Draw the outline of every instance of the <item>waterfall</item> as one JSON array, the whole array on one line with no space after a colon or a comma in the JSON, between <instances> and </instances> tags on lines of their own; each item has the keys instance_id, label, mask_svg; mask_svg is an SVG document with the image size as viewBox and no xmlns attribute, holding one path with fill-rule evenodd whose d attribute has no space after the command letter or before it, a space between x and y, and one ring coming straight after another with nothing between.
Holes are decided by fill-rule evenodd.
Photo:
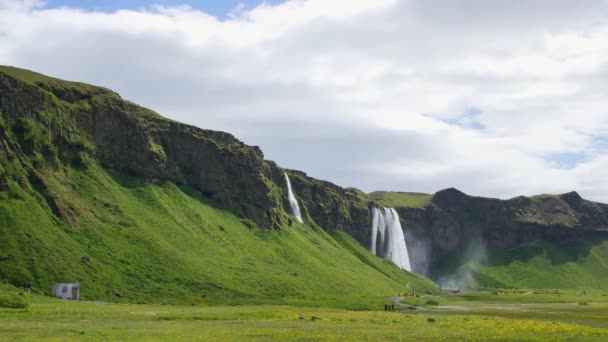
<instances>
[{"instance_id":1,"label":"waterfall","mask_svg":"<svg viewBox=\"0 0 608 342\"><path fill-rule=\"evenodd\" d=\"M284 173L286 181L288 192L288 199L290 206L291 212L298 222L303 223L303 220L302 220L300 208L296 198L292 190L292 189L289 177L286 172Z\"/></svg>"},{"instance_id":2,"label":"waterfall","mask_svg":"<svg viewBox=\"0 0 608 342\"><path fill-rule=\"evenodd\" d=\"M371 244L371 251L373 254L390 260L401 268L411 272L410 259L405 241L404 234L399 219L398 213L392 208L373 208L373 218Z\"/></svg>"}]
</instances>

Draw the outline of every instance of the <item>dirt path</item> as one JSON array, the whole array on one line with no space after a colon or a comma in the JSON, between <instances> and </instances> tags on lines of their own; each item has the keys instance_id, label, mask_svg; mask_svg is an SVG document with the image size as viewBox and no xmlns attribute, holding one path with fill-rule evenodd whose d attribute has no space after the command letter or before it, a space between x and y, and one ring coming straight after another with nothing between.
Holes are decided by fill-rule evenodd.
<instances>
[{"instance_id":1,"label":"dirt path","mask_svg":"<svg viewBox=\"0 0 608 342\"><path fill-rule=\"evenodd\" d=\"M397 306L400 306L405 308L410 309L416 310L421 308L422 307L417 307L412 305L403 303L401 301L406 298L404 297L392 297L394 298L389 298L388 300L393 303Z\"/></svg>"}]
</instances>

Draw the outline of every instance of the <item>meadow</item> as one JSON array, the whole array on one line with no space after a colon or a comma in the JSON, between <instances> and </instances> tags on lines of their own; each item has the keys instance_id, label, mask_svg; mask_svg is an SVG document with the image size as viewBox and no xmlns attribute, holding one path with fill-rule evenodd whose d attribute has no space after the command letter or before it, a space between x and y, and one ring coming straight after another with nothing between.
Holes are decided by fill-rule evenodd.
<instances>
[{"instance_id":1,"label":"meadow","mask_svg":"<svg viewBox=\"0 0 608 342\"><path fill-rule=\"evenodd\" d=\"M409 302L418 301L422 308L413 310L398 306L396 312L374 311L358 311L339 309L265 305L204 306L196 305L122 304L118 303L65 301L42 296L21 295L30 306L26 309L0 309L0 340L62 340L102 340L206 340L210 341L273 340L320 340L324 341L357 340L419 340L447 341L462 340L477 341L500 340L549 341L608 341L608 297L598 293L583 296L579 294L529 293L502 295L494 295L490 292L474 292L456 296L422 296L411 298ZM440 305L426 305L430 299L436 300ZM383 310L383 304L378 302L379 309Z\"/></svg>"}]
</instances>

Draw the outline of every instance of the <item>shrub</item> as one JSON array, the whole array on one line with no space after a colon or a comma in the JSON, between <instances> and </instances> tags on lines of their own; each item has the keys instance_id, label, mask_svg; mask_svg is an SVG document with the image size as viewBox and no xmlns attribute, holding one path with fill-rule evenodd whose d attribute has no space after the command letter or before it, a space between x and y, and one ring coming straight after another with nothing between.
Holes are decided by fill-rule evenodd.
<instances>
[{"instance_id":1,"label":"shrub","mask_svg":"<svg viewBox=\"0 0 608 342\"><path fill-rule=\"evenodd\" d=\"M29 306L30 305L21 298L13 294L0 294L0 307L3 308L21 309L28 308Z\"/></svg>"},{"instance_id":2,"label":"shrub","mask_svg":"<svg viewBox=\"0 0 608 342\"><path fill-rule=\"evenodd\" d=\"M580 302L577 304L582 305L588 305L588 302Z\"/></svg>"},{"instance_id":3,"label":"shrub","mask_svg":"<svg viewBox=\"0 0 608 342\"><path fill-rule=\"evenodd\" d=\"M433 299L427 299L426 302L426 304L431 305L439 305L439 302L437 300Z\"/></svg>"},{"instance_id":4,"label":"shrub","mask_svg":"<svg viewBox=\"0 0 608 342\"><path fill-rule=\"evenodd\" d=\"M24 141L28 144L30 148L33 148L44 145L47 139L45 129L34 120L30 118L22 118L20 123L24 131Z\"/></svg>"}]
</instances>

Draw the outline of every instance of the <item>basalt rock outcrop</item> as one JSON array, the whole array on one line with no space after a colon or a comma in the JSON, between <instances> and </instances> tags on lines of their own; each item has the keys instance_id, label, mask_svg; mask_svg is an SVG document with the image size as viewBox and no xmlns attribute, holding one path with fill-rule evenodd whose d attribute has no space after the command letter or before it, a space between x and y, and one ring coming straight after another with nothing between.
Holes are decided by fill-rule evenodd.
<instances>
[{"instance_id":1,"label":"basalt rock outcrop","mask_svg":"<svg viewBox=\"0 0 608 342\"><path fill-rule=\"evenodd\" d=\"M363 192L352 188L343 188L329 182L315 179L307 176L304 172L291 170L289 172L293 188L297 194L302 206L303 216L307 217L326 230L330 231L336 229L349 233L365 246L369 245L371 222L371 208L374 204Z\"/></svg>"},{"instance_id":2,"label":"basalt rock outcrop","mask_svg":"<svg viewBox=\"0 0 608 342\"><path fill-rule=\"evenodd\" d=\"M269 167L260 149L254 146L247 146L228 133L205 130L166 119L151 111L124 100L117 94L107 89L74 82L68 82L13 68L4 68L0 73L0 145L3 149L4 165L17 163L24 172L34 175L36 167L32 160L46 160L55 165L65 162L74 162L81 158L94 158L105 167L152 182L169 181L194 188L223 207L234 210L260 227L274 228L280 225L280 214L281 200L274 192L268 180L277 177L271 172L279 172L277 168ZM6 176L0 173L0 188L6 187Z\"/></svg>"}]
</instances>

